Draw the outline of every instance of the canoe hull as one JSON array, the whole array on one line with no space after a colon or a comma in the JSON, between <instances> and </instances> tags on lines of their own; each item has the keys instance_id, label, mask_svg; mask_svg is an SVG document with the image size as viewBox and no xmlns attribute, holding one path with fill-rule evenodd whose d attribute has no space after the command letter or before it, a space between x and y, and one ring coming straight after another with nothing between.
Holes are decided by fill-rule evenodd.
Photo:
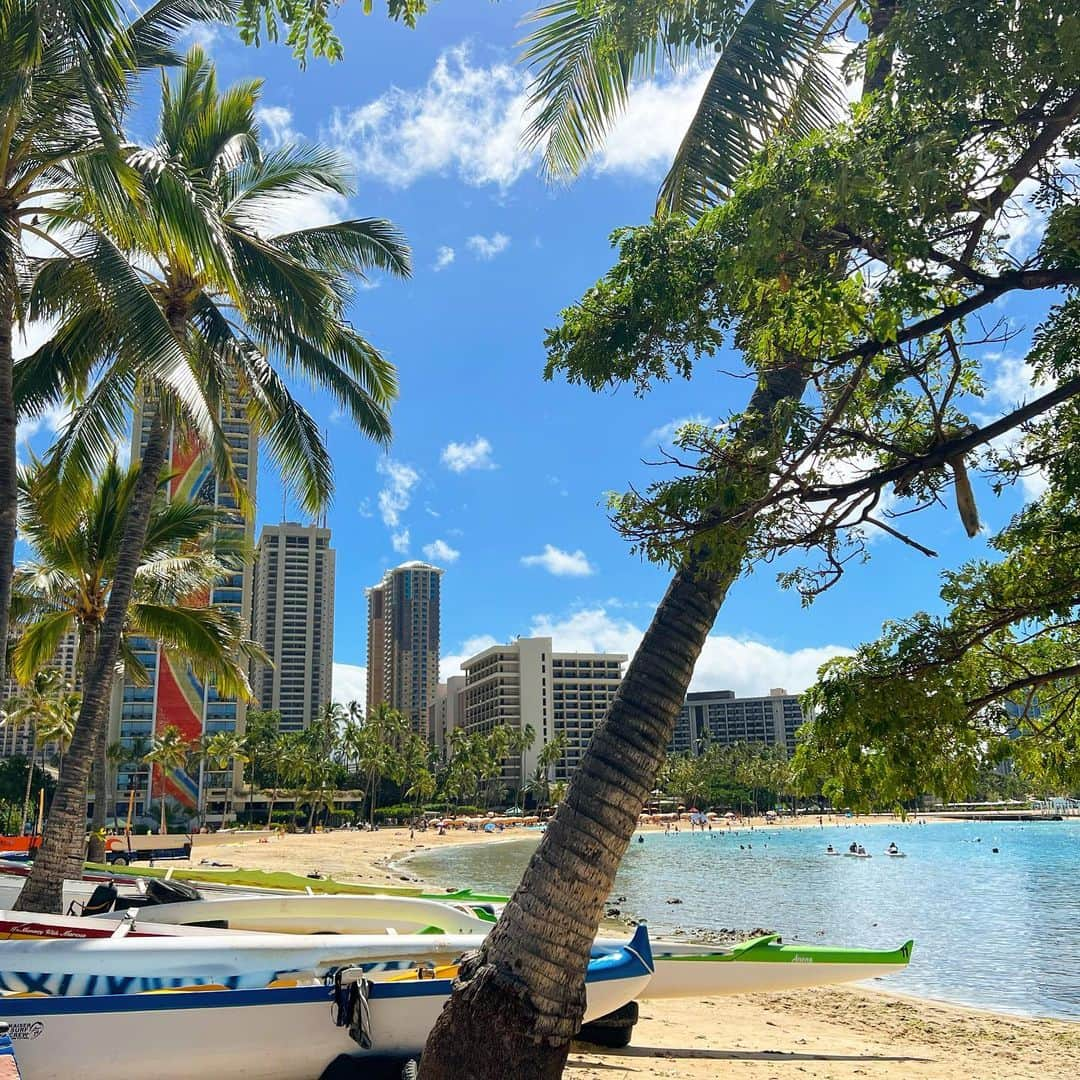
<instances>
[{"instance_id":1,"label":"canoe hull","mask_svg":"<svg viewBox=\"0 0 1080 1080\"><path fill-rule=\"evenodd\" d=\"M26 997L0 998L0 1019L7 1021L25 1080L108 1080L147 1075L159 1080L188 1080L193 1076L241 1076L248 1080L295 1080L318 1077L337 1056L415 1056L421 1049L453 986L450 979L413 980L372 984L368 993L371 1050L363 1051L347 1032L333 1023L333 990L321 985L281 989L187 991L69 998ZM643 991L653 971L647 936L643 931L624 948L590 961L586 982L588 1022L622 1007Z\"/></svg>"},{"instance_id":2,"label":"canoe hull","mask_svg":"<svg viewBox=\"0 0 1080 1080\"><path fill-rule=\"evenodd\" d=\"M157 905L145 909L147 919L155 923L182 926L213 922L234 930L269 933L302 934L416 934L437 931L448 934L486 933L493 923L452 904L416 898L367 896L319 896L249 896L218 898ZM89 920L98 923L123 919L124 912L112 912Z\"/></svg>"}]
</instances>

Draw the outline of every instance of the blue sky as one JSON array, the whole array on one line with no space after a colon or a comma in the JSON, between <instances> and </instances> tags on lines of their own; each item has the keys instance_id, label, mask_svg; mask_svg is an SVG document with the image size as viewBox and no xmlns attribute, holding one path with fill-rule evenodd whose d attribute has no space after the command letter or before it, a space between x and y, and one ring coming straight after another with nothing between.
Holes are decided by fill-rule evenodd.
<instances>
[{"instance_id":1,"label":"blue sky","mask_svg":"<svg viewBox=\"0 0 1080 1080\"><path fill-rule=\"evenodd\" d=\"M738 365L730 354L702 363L693 382L664 384L641 400L626 390L600 394L542 379L544 329L611 265L610 231L648 219L660 177L696 100L702 77L693 71L640 87L604 152L575 184L552 188L539 177L536 158L518 145L527 77L514 63L520 18L533 6L520 0L445 0L412 32L349 3L336 15L347 58L337 66L314 60L303 72L283 47L244 48L228 30L199 35L218 63L222 82L258 75L265 79L261 118L268 141L308 137L337 145L354 162L360 190L352 200L313 199L283 210L282 228L348 215L389 217L405 230L414 250L415 274L409 283L373 279L355 303L354 323L396 363L402 384L389 454L366 443L324 400L301 394L325 427L337 470L337 495L328 516L338 554L335 697L363 697L366 587L404 558L430 559L445 567L442 636L445 670L456 670L455 657L518 634L552 633L558 647L632 651L665 585L667 573L632 556L605 519L603 493L650 479L644 463L680 418L721 416L743 402L747 383L723 374ZM872 558L808 610L775 583L775 568L761 568L734 586L697 671L694 686L763 694L773 685L802 691L823 659L878 633L883 619L935 604L938 570L983 551L983 539L967 540L954 513L933 511L914 527L943 557L934 562L885 537L871 545ZM991 367L1001 404L1028 391L1017 344ZM258 524L281 519L282 491L267 461L259 476ZM1014 492L993 504L985 494L982 514L992 529L1000 526L1021 500ZM132 124L138 137L151 136L156 89ZM35 446L47 442L47 422L23 431ZM1028 325L1035 307L1004 312Z\"/></svg>"}]
</instances>

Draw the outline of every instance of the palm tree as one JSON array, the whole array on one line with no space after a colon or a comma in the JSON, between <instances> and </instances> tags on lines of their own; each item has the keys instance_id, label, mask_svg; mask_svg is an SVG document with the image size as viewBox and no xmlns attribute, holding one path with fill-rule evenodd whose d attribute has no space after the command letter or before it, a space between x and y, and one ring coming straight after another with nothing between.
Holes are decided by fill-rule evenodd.
<instances>
[{"instance_id":1,"label":"palm tree","mask_svg":"<svg viewBox=\"0 0 1080 1080\"><path fill-rule=\"evenodd\" d=\"M62 775L65 752L70 744L81 700L81 694L70 689L65 682L65 688L57 696L44 724L39 726L38 739L43 747L54 743L57 747L57 769L58 777Z\"/></svg>"},{"instance_id":2,"label":"palm tree","mask_svg":"<svg viewBox=\"0 0 1080 1080\"><path fill-rule=\"evenodd\" d=\"M362 741L357 758L358 766L367 777L367 788L369 799L369 822L374 828L379 785L383 777L392 775L397 771L400 745L408 729L408 722L405 716L385 703L379 703L371 709L362 729Z\"/></svg>"},{"instance_id":3,"label":"palm tree","mask_svg":"<svg viewBox=\"0 0 1080 1080\"><path fill-rule=\"evenodd\" d=\"M36 672L22 684L17 695L5 703L3 723L8 726L26 728L29 733L28 743L31 749L22 814L22 823L26 822L28 815L36 751L39 745L39 729L49 723L58 699L68 688L62 672L55 668L44 668Z\"/></svg>"},{"instance_id":4,"label":"palm tree","mask_svg":"<svg viewBox=\"0 0 1080 1080\"><path fill-rule=\"evenodd\" d=\"M651 78L664 64L673 70L703 61L713 66L701 98L659 193L658 211L695 215L716 204L762 146L780 130L800 137L829 124L841 113L843 90L828 61L830 39L840 34L839 16L875 6L866 0L720 0L692 11L683 0L662 0L636 19L623 3L606 0L584 6L576 0L556 0L529 16L539 26L526 38L524 58L536 74L531 90L532 120L526 140L543 148L547 174L564 179L578 174L603 141L627 103L634 80Z\"/></svg>"},{"instance_id":5,"label":"palm tree","mask_svg":"<svg viewBox=\"0 0 1080 1080\"><path fill-rule=\"evenodd\" d=\"M17 504L16 420L21 405L12 371L17 333L31 317L19 289L33 265L27 245L65 246L49 232L66 196L83 184L92 184L106 197L119 190L121 163L115 158L122 115L130 103L138 73L176 61L170 46L194 20L229 18L235 0L162 0L131 21L129 5L110 0L88 5L25 0L11 0L0 6L0 235L0 677L3 673L16 532Z\"/></svg>"},{"instance_id":6,"label":"palm tree","mask_svg":"<svg viewBox=\"0 0 1080 1080\"><path fill-rule=\"evenodd\" d=\"M143 756L143 761L157 767L161 776L160 811L161 819L160 830L161 834L167 833L166 814L166 787L169 775L185 766L191 755L193 748L176 726L169 724L156 735L150 750Z\"/></svg>"},{"instance_id":7,"label":"palm tree","mask_svg":"<svg viewBox=\"0 0 1080 1080\"><path fill-rule=\"evenodd\" d=\"M34 459L20 470L20 531L32 547L34 557L16 568L12 608L21 634L11 658L16 677L24 677L54 653L65 635L77 632L80 673L85 677L94 656L115 575L123 527L138 478L138 466L122 468L113 453L97 476L83 478L69 490L55 483L55 469ZM127 642L130 635L156 639L187 662L205 679L244 698L251 696L247 681L248 659L261 657L261 651L246 636L243 620L227 609L206 607L191 602L237 567L243 552L231 550L220 542L210 549L215 527L229 522L225 513L213 506L179 498L167 500L164 484L154 500L121 646L128 677L146 686L149 677ZM105 737L101 737L95 751L91 860L101 861L100 835L105 826L107 770ZM77 509L73 515L67 508L72 500Z\"/></svg>"},{"instance_id":8,"label":"palm tree","mask_svg":"<svg viewBox=\"0 0 1080 1080\"><path fill-rule=\"evenodd\" d=\"M406 796L414 800L414 818L419 817L420 807L434 795L437 787L435 777L427 768L423 767L417 770L413 776L411 784L406 792Z\"/></svg>"},{"instance_id":9,"label":"palm tree","mask_svg":"<svg viewBox=\"0 0 1080 1080\"><path fill-rule=\"evenodd\" d=\"M425 1079L468 1074L478 1080L525 1073L540 1078L559 1077L584 1008L583 974L604 903L662 761L697 660L730 586L739 577L751 533L747 528L724 544L722 557L694 551L681 560L601 726L597 730L519 886L432 1030L422 1060ZM828 80L821 52L834 13L855 3L869 9L871 38L881 37L896 6L845 0L815 6L812 0L719 0L713 5L688 5L679 0L646 6L641 17L629 18L638 7L613 0L583 5L574 0L558 0L536 15L544 24L529 40L527 58L535 64L533 139L545 140L549 171L566 174L579 170L625 102L633 75L649 72L661 56L679 62L708 51L714 65L708 88L660 194L660 209L696 214L716 202L766 139L782 126L801 135L826 122L838 103L838 88ZM805 391L808 365L793 356L792 363L760 374L737 434L743 445L757 448L754 476L717 477L718 492L740 482L752 500L763 489L788 432L789 416ZM880 87L891 53L871 40L865 86L869 93ZM536 914L559 910L558 922Z\"/></svg>"},{"instance_id":10,"label":"palm tree","mask_svg":"<svg viewBox=\"0 0 1080 1080\"><path fill-rule=\"evenodd\" d=\"M214 733L206 742L203 753L217 771L230 771L223 821L231 816L235 782L230 772L235 763L245 764L249 759L246 739L233 731L222 730Z\"/></svg>"},{"instance_id":11,"label":"palm tree","mask_svg":"<svg viewBox=\"0 0 1080 1080\"><path fill-rule=\"evenodd\" d=\"M393 368L347 323L346 311L355 278L372 267L404 277L409 273L409 253L395 227L379 219L352 220L274 235L272 224L292 196L320 193L350 193L346 163L325 148L287 146L263 155L255 116L260 84L248 81L219 92L213 67L199 49L193 49L175 83L163 81L160 133L154 146L130 149L125 162L139 179L138 193L120 208L87 190L66 209L72 219L94 223L75 243L85 257L47 259L34 279L30 300L33 310L60 320L60 338L78 338L78 347L30 358L23 370L27 397L41 404L77 387L84 402L55 447L54 458L65 480L88 470L102 448L123 432L133 395L139 394L146 423L139 470L97 652L83 682L84 704L70 754L69 783L60 785L41 852L19 902L25 909L58 910L62 879L76 870L75 821L85 794L85 771L101 727L154 493L173 437L197 438L213 457L216 468L243 504L219 418L239 400L288 484L297 489L312 512L326 504L332 491L332 465L316 423L290 392L272 362L278 360L329 392L360 431L385 444L391 434L387 410L397 390ZM134 319L154 344L134 340L127 326ZM103 377L88 385L102 356L110 360Z\"/></svg>"},{"instance_id":12,"label":"palm tree","mask_svg":"<svg viewBox=\"0 0 1080 1080\"><path fill-rule=\"evenodd\" d=\"M95 783L95 812L92 820L96 822L101 819L103 828L108 826L107 808L111 805L113 809L113 825L116 826L115 807L115 792L117 784L117 776L120 765L129 760L128 751L122 742L114 741L106 746L106 773L104 787L99 791ZM103 804L101 815L97 813L99 800ZM140 760L142 755L141 749L135 760Z\"/></svg>"}]
</instances>

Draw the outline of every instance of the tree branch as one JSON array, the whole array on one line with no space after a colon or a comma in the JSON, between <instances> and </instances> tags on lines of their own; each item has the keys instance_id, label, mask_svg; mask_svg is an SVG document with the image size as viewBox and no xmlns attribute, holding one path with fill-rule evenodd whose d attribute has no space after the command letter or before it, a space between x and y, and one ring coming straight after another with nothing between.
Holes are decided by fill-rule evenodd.
<instances>
[{"instance_id":1,"label":"tree branch","mask_svg":"<svg viewBox=\"0 0 1080 1080\"><path fill-rule=\"evenodd\" d=\"M1015 691L1029 688L1033 689L1056 680L1080 675L1080 664L1073 664L1035 675L1029 675L1006 684L988 693L967 702L971 712L976 712L981 708Z\"/></svg>"},{"instance_id":2,"label":"tree branch","mask_svg":"<svg viewBox=\"0 0 1080 1080\"><path fill-rule=\"evenodd\" d=\"M995 439L1023 423L1080 394L1080 376L1061 384L1053 390L991 423L968 434L939 444L926 454L845 484L805 489L796 495L802 502L818 502L848 497L861 491L881 487L942 465L958 454L964 454Z\"/></svg>"}]
</instances>

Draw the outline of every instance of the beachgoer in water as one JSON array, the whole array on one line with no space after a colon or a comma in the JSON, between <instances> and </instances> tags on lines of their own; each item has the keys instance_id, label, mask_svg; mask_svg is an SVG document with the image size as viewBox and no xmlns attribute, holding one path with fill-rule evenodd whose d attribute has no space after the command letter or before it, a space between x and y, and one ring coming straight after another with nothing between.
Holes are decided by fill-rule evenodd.
<instances>
[{"instance_id":1,"label":"beachgoer in water","mask_svg":"<svg viewBox=\"0 0 1080 1080\"><path fill-rule=\"evenodd\" d=\"M890 854L897 854L899 851L899 849L895 842L890 842L887 851Z\"/></svg>"},{"instance_id":2,"label":"beachgoer in water","mask_svg":"<svg viewBox=\"0 0 1080 1080\"><path fill-rule=\"evenodd\" d=\"M834 849L832 844L827 845L827 853L831 854L835 854Z\"/></svg>"},{"instance_id":3,"label":"beachgoer in water","mask_svg":"<svg viewBox=\"0 0 1080 1080\"><path fill-rule=\"evenodd\" d=\"M856 842L852 842L849 847L849 853L854 854L858 854L858 845Z\"/></svg>"}]
</instances>

